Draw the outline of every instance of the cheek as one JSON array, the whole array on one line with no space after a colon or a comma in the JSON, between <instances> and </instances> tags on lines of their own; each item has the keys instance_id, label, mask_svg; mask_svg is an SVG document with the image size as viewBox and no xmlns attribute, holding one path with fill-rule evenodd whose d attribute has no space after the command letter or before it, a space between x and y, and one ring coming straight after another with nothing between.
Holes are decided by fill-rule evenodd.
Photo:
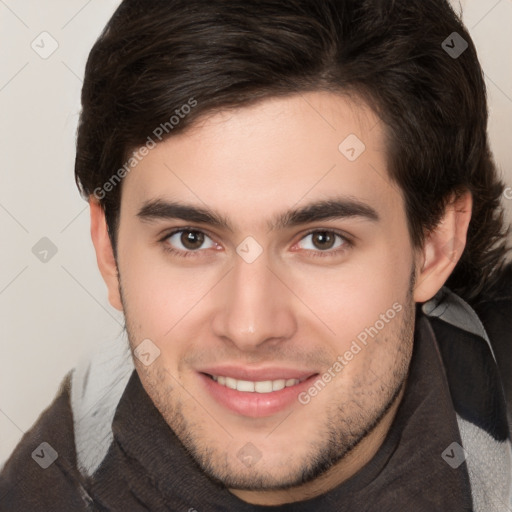
<instances>
[{"instance_id":1,"label":"cheek","mask_svg":"<svg viewBox=\"0 0 512 512\"><path fill-rule=\"evenodd\" d=\"M412 254L406 246L399 250L391 245L382 244L369 250L355 252L338 266L329 268L313 267L307 272L298 269L289 275L294 291L321 322L326 325L336 346L337 351L343 350L362 332L378 323L377 327L382 327L382 322L396 324L397 310L403 310L408 297L412 267Z\"/></svg>"},{"instance_id":2,"label":"cheek","mask_svg":"<svg viewBox=\"0 0 512 512\"><path fill-rule=\"evenodd\" d=\"M205 295L215 284L216 270L212 268L200 268L192 266L185 268L170 264L166 259L164 252L154 248L124 251L119 263L121 284L125 311L125 315L129 318L132 329L139 337L152 339L157 343L163 343L163 339L173 339L173 328L179 324L181 329L190 323L184 321L197 306Z\"/></svg>"}]
</instances>

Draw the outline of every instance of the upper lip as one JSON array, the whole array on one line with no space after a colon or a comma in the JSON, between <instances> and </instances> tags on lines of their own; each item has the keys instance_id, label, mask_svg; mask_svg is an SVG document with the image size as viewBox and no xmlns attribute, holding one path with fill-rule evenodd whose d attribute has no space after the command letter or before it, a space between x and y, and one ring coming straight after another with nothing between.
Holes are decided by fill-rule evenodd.
<instances>
[{"instance_id":1,"label":"upper lip","mask_svg":"<svg viewBox=\"0 0 512 512\"><path fill-rule=\"evenodd\" d=\"M255 368L227 365L219 365L221 366L209 367L198 370L200 373L204 373L213 376L221 376L230 377L238 380L255 381L253 382L284 379L294 379L303 380L318 373L316 371L279 367Z\"/></svg>"}]
</instances>

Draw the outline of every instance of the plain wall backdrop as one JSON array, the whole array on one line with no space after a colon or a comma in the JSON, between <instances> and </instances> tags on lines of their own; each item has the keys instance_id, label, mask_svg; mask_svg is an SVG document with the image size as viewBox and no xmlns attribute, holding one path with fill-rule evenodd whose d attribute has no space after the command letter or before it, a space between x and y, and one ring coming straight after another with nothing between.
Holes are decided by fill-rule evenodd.
<instances>
[{"instance_id":1,"label":"plain wall backdrop","mask_svg":"<svg viewBox=\"0 0 512 512\"><path fill-rule=\"evenodd\" d=\"M0 349L0 467L23 435L52 400L64 376L87 351L118 335L122 327L122 316L108 304L105 286L98 271L89 231L89 214L87 205L79 196L74 180L75 133L80 109L79 98L84 67L89 50L120 0L0 0L0 41L1 55L0 78L0 177L0 226L1 230L0 303L1 328ZM475 42L486 77L490 110L489 132L494 156L510 188L504 202L512 221L512 33L512 0L462 0L464 20Z\"/></svg>"}]
</instances>

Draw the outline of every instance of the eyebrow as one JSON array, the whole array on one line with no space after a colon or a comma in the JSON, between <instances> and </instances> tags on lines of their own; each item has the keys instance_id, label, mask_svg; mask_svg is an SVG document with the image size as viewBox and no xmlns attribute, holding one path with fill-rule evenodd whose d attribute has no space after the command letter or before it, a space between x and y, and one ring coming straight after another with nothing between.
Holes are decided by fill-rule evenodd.
<instances>
[{"instance_id":1,"label":"eyebrow","mask_svg":"<svg viewBox=\"0 0 512 512\"><path fill-rule=\"evenodd\" d=\"M369 205L356 199L348 197L318 201L308 204L303 207L292 209L278 215L268 222L268 229L272 231L325 220L333 220L347 218L360 218L373 222L378 222L380 218L376 210ZM145 202L137 214L142 221L148 222L162 220L180 219L187 222L205 224L232 232L235 231L228 219L206 207L201 207L160 199L153 199Z\"/></svg>"}]
</instances>

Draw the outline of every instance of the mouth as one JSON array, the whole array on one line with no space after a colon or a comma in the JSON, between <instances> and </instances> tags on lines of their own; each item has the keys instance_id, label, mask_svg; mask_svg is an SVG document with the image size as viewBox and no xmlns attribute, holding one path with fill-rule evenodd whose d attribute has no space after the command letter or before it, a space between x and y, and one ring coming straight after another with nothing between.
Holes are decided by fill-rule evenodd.
<instances>
[{"instance_id":1,"label":"mouth","mask_svg":"<svg viewBox=\"0 0 512 512\"><path fill-rule=\"evenodd\" d=\"M284 389L286 387L293 387L307 379L307 377L300 379L295 378L257 381L241 380L226 376L207 375L213 380L222 386L235 390L243 392L260 393L270 393Z\"/></svg>"},{"instance_id":2,"label":"mouth","mask_svg":"<svg viewBox=\"0 0 512 512\"><path fill-rule=\"evenodd\" d=\"M227 371L197 372L206 391L215 402L223 408L242 416L254 418L271 416L296 405L298 395L310 386L319 374L308 372L295 372L288 370L283 370L279 376L279 370L260 372L251 372L238 369L225 370Z\"/></svg>"}]
</instances>

